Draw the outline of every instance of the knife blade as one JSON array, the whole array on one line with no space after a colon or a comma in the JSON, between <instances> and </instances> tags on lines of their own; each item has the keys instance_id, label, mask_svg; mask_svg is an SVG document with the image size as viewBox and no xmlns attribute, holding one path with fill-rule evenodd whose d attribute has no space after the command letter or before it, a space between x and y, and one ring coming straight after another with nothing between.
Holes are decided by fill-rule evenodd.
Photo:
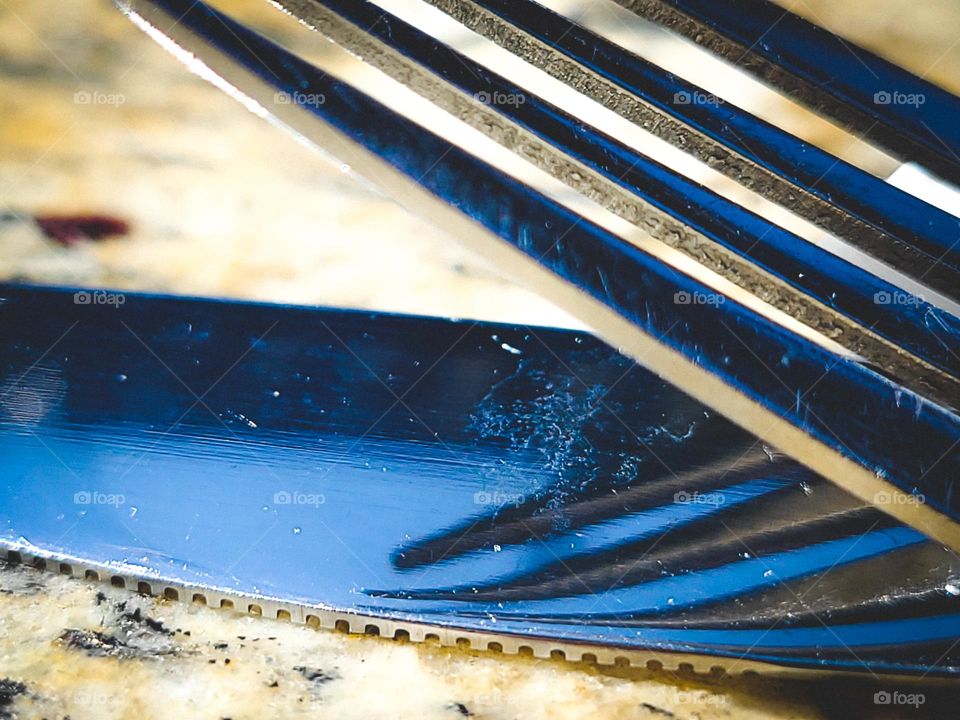
<instances>
[{"instance_id":1,"label":"knife blade","mask_svg":"<svg viewBox=\"0 0 960 720\"><path fill-rule=\"evenodd\" d=\"M710 668L810 674L830 670L935 677L960 673L960 562L941 546L815 474L592 337L571 331L312 308L91 291L5 286L0 289L0 449L4 462L0 485L0 546L8 559L159 595L326 627L577 660Z\"/></svg>"}]
</instances>

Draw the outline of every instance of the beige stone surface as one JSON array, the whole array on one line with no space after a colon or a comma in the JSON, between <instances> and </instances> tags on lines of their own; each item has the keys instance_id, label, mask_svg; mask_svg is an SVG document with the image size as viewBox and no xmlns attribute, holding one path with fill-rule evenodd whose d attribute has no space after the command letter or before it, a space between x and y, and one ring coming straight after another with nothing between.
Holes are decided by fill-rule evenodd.
<instances>
[{"instance_id":1,"label":"beige stone surface","mask_svg":"<svg viewBox=\"0 0 960 720\"><path fill-rule=\"evenodd\" d=\"M916 2L901 0L774 0L780 6L863 47L956 94L960 94L960 5L954 0L920 0Z\"/></svg>"},{"instance_id":2,"label":"beige stone surface","mask_svg":"<svg viewBox=\"0 0 960 720\"><path fill-rule=\"evenodd\" d=\"M340 172L339 165L320 158L191 74L120 15L107 0L74 0L69 3L33 1L0 5L0 84L0 212L106 212L129 220L133 232L127 238L63 249L45 240L30 222L8 222L1 226L0 277L28 280L301 303L314 303L462 317L508 318L527 323L564 324L573 321L534 294L514 286L460 249L450 237ZM278 13L264 3L256 4L268 19Z\"/></svg>"},{"instance_id":3,"label":"beige stone surface","mask_svg":"<svg viewBox=\"0 0 960 720\"><path fill-rule=\"evenodd\" d=\"M592 717L616 720L631 718L820 718L812 702L784 695L779 685L754 681L722 682L638 672L624 678L592 668L574 668L558 662L478 655L329 632L179 603L166 602L29 569L8 569L0 572L0 675L28 685L15 702L23 717L133 719L299 718L456 720L468 712L475 718L542 718L546 720ZM101 638L117 641L106 646Z\"/></svg>"}]
</instances>

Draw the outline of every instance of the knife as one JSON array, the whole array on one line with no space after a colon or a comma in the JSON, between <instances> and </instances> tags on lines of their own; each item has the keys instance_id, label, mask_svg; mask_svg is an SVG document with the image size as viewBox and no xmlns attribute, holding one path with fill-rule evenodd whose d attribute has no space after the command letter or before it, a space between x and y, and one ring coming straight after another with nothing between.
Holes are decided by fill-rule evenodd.
<instances>
[{"instance_id":1,"label":"knife","mask_svg":"<svg viewBox=\"0 0 960 720\"><path fill-rule=\"evenodd\" d=\"M570 660L711 671L815 674L832 671L948 678L960 673L960 560L932 540L822 478L594 338L574 331L315 308L12 285L0 287L0 449L4 462L0 485L0 547L8 560L169 598L341 630Z\"/></svg>"}]
</instances>

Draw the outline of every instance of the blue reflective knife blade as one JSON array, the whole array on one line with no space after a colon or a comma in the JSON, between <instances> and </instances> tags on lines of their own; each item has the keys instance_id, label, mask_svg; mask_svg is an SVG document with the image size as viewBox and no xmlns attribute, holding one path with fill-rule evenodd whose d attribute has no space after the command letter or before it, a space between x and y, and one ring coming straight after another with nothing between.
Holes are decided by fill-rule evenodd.
<instances>
[{"instance_id":1,"label":"blue reflective knife blade","mask_svg":"<svg viewBox=\"0 0 960 720\"><path fill-rule=\"evenodd\" d=\"M833 339L834 330L817 331L764 298L765 287L747 290L617 218L575 198L529 168L512 166L479 140L457 143L443 135L442 118L429 128L410 119L390 94L375 98L377 82L348 70L352 59L345 54L325 69L309 63L206 5L178 0L124 3L130 16L200 73L236 95L251 108L343 158L349 165L552 299L589 322L601 337L646 364L666 379L870 503L889 492L894 499L881 508L954 548L960 547L960 498L955 492L960 422L948 395L923 382L923 364L897 343L893 346L917 374L877 364ZM905 293L906 302L892 303L905 323L917 296ZM939 378L948 383L956 381L946 372ZM923 319L937 325L935 313Z\"/></svg>"},{"instance_id":2,"label":"blue reflective knife blade","mask_svg":"<svg viewBox=\"0 0 960 720\"><path fill-rule=\"evenodd\" d=\"M791 672L842 671L936 677L960 676L960 560L937 544L780 453L594 338L570 331L314 308L0 285L0 548L8 559L165 596L323 626L519 652L633 663Z\"/></svg>"}]
</instances>

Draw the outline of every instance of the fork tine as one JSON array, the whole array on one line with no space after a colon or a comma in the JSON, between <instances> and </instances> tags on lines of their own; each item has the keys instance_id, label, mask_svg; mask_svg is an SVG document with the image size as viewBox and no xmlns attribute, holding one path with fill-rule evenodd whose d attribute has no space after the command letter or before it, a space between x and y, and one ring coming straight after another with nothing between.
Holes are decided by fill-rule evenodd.
<instances>
[{"instance_id":1,"label":"fork tine","mask_svg":"<svg viewBox=\"0 0 960 720\"><path fill-rule=\"evenodd\" d=\"M704 46L765 81L774 84L807 105L904 156L928 166L956 184L960 182L960 100L944 90L766 0L737 0L734 8L708 0L612 0L641 17L663 25ZM894 94L921 99L918 105L894 101Z\"/></svg>"},{"instance_id":2,"label":"fork tine","mask_svg":"<svg viewBox=\"0 0 960 720\"><path fill-rule=\"evenodd\" d=\"M767 197L790 208L812 223L955 298L960 290L960 225L955 217L766 122L725 101L695 102L695 98L713 98L710 94L532 0L425 0L478 32L581 91L673 143L683 142L685 150ZM932 103L941 102L960 117L960 100L922 82L919 89L901 79L902 69L879 81L889 86L928 92ZM325 0L322 4L354 18L364 28L375 6L355 0ZM321 5L317 0L277 0L300 15ZM894 106L872 106L879 113L896 111L898 118L905 113ZM635 3L621 2L640 11L640 5L669 5L665 2ZM713 15L725 17L737 14L719 11L724 5L714 3ZM369 32L383 37L378 23ZM908 115L914 135L918 120ZM817 48L807 48L815 64Z\"/></svg>"},{"instance_id":3,"label":"fork tine","mask_svg":"<svg viewBox=\"0 0 960 720\"><path fill-rule=\"evenodd\" d=\"M952 362L923 335L935 323L950 348L956 328L952 302L941 297L936 306L924 300L925 290L906 293L876 277L842 276L825 255L804 255L796 274L826 273L842 295L866 300L872 287L898 300L847 306L848 316L809 296L801 313L769 291L778 283L738 284L740 266L706 265L647 233L648 218L641 216L629 221L604 208L594 195L577 193L524 159L408 92L339 50L312 65L204 4L184 0L129 0L122 5L140 25L177 51L197 71L232 92L251 108L337 155L413 209L428 216L462 240L589 323L600 336L699 399L870 503L882 491L899 500L881 508L955 548L960 548L960 494L953 491L960 463L960 430ZM612 187L597 169L564 152L563 144L539 126L547 159L566 162L606 188ZM654 207L653 196L679 192L651 167L634 195ZM688 185L687 201L709 214L714 207ZM504 115L502 133L533 134ZM749 221L730 216L733 234L751 230ZM575 129L606 152L595 133L580 122ZM907 502L904 494L923 492L927 503ZM855 321L878 319L878 334ZM859 346L849 338L857 332L872 339ZM806 295L813 292L800 282L792 286ZM785 247L794 241L783 233L777 239ZM815 306L821 320L804 314ZM770 273L758 262L756 272ZM276 103L277 92L289 101Z\"/></svg>"}]
</instances>

